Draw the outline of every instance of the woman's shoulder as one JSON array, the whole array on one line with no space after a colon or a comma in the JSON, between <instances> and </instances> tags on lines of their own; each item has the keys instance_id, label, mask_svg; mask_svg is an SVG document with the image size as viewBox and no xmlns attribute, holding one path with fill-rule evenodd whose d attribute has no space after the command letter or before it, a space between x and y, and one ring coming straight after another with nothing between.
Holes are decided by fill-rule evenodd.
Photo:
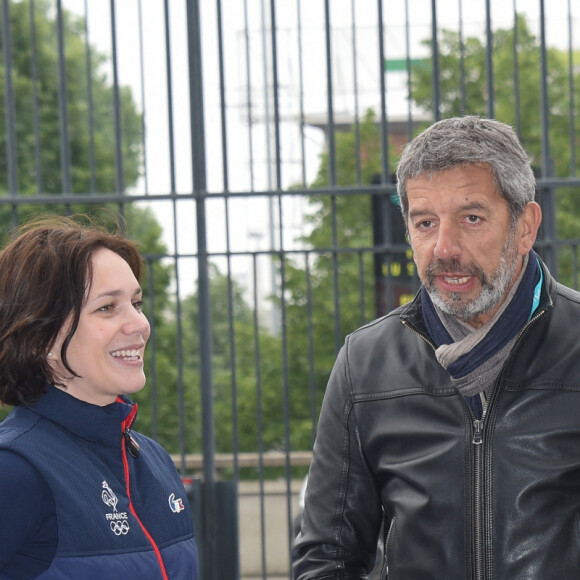
<instances>
[{"instance_id":1,"label":"woman's shoulder","mask_svg":"<svg viewBox=\"0 0 580 580\"><path fill-rule=\"evenodd\" d=\"M38 494L50 493L50 488L40 473L31 462L17 452L0 447L0 479L2 492L0 495L0 505L13 503L15 504L14 499L18 497L27 497L32 503Z\"/></svg>"}]
</instances>

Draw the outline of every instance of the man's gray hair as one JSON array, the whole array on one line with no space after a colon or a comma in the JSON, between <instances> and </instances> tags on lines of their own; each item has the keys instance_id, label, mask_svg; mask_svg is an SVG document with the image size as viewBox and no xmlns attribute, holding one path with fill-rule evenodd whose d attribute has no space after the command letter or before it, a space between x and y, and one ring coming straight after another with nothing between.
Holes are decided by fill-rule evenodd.
<instances>
[{"instance_id":1,"label":"man's gray hair","mask_svg":"<svg viewBox=\"0 0 580 580\"><path fill-rule=\"evenodd\" d=\"M431 177L435 174L458 167L473 165L487 165L492 172L499 192L507 201L513 223L516 223L526 204L535 198L535 178L527 155L520 143L516 134L510 126L499 121L475 116L464 116L437 121L405 146L397 167L397 188L405 223L407 223L409 207L406 186L407 180L421 176Z\"/></svg>"}]
</instances>

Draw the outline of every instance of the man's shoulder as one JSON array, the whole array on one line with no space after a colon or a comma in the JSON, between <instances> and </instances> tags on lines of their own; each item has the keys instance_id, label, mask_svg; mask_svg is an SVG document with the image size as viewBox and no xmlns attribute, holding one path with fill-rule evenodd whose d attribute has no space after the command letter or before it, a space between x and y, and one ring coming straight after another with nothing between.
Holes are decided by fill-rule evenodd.
<instances>
[{"instance_id":1,"label":"man's shoulder","mask_svg":"<svg viewBox=\"0 0 580 580\"><path fill-rule=\"evenodd\" d=\"M580 304L580 291L571 288L560 283L556 283L555 288L556 286L556 295L564 298L565 299L577 304Z\"/></svg>"},{"instance_id":2,"label":"man's shoulder","mask_svg":"<svg viewBox=\"0 0 580 580\"><path fill-rule=\"evenodd\" d=\"M418 334L407 329L404 324L406 307L401 307L360 327L348 335L345 340L345 347L351 359L354 355L366 357L372 353L378 351L384 356L396 353L409 347L411 343L415 344ZM415 325L406 325L413 328Z\"/></svg>"}]
</instances>

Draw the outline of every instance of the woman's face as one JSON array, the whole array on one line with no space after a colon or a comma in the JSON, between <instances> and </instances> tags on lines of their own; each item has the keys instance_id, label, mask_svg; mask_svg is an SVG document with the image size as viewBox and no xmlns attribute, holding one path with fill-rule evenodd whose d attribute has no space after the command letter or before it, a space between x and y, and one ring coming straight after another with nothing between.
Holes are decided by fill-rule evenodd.
<instances>
[{"instance_id":1,"label":"woman's face","mask_svg":"<svg viewBox=\"0 0 580 580\"><path fill-rule=\"evenodd\" d=\"M120 394L129 395L143 389L145 381L143 357L145 346L150 334L150 326L141 309L142 291L139 284L127 262L114 252L104 248L97 251L92 258L93 274L91 286L81 311L78 327L67 348L67 360L70 367L80 376L71 378L59 359L62 342L66 337L69 325L65 324L51 350L50 359L68 393L83 401L102 406L113 403Z\"/></svg>"}]
</instances>

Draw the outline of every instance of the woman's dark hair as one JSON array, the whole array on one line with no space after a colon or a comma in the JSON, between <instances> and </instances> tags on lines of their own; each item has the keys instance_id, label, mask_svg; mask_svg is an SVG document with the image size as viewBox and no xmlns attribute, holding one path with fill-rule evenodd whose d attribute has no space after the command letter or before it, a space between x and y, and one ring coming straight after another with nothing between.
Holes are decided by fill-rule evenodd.
<instances>
[{"instance_id":1,"label":"woman's dark hair","mask_svg":"<svg viewBox=\"0 0 580 580\"><path fill-rule=\"evenodd\" d=\"M62 378L56 375L47 358L48 352L66 322L68 332L59 354L60 359L71 376L78 376L67 362L67 348L78 326L81 311L92 282L92 256L100 249L112 250L127 262L136 278L140 281L142 270L142 259L136 244L123 236L121 226L117 221L115 233L110 233L104 225L97 225L86 216L63 217L59 216L45 216L34 219L17 229L12 239L0 253L0 402L11 405L22 405L34 402L45 392L47 383L62 385Z\"/></svg>"}]
</instances>

